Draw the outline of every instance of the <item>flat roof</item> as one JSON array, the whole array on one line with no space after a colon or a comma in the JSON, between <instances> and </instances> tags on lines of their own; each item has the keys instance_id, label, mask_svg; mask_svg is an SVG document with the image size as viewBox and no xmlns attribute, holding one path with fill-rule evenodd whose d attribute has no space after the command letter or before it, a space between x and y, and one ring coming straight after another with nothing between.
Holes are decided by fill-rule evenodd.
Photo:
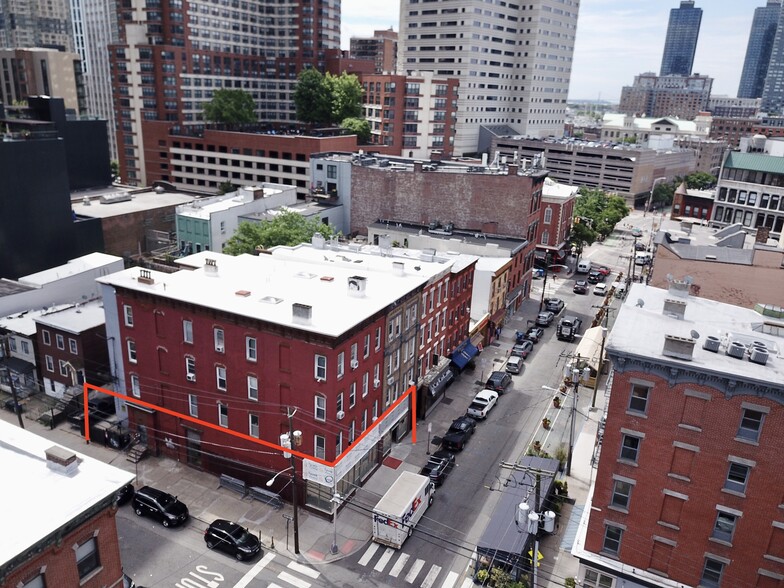
<instances>
[{"instance_id":1,"label":"flat roof","mask_svg":"<svg viewBox=\"0 0 784 588\"><path fill-rule=\"evenodd\" d=\"M99 326L105 324L105 314L102 300L94 300L83 304L70 305L63 309L53 312L48 313L34 319L39 324L48 326L76 334Z\"/></svg>"},{"instance_id":2,"label":"flat roof","mask_svg":"<svg viewBox=\"0 0 784 588\"><path fill-rule=\"evenodd\" d=\"M238 216L238 220L247 220L255 222L272 219L284 212L293 212L301 215L305 217L311 216L328 210L342 207L342 204L336 205L331 205L325 204L315 201L307 201L305 202L300 202L290 205L284 205L263 211L244 213Z\"/></svg>"},{"instance_id":3,"label":"flat roof","mask_svg":"<svg viewBox=\"0 0 784 588\"><path fill-rule=\"evenodd\" d=\"M133 480L134 474L71 450L10 423L0 420L0 461L6 474L3 481L3 499L0 503L0 519L6 529L13 529L13 533L0 533L0 567L56 531L83 512L116 492L123 486ZM58 447L67 452L74 452L80 461L76 474L68 476L48 468L45 451L53 447Z\"/></svg>"},{"instance_id":4,"label":"flat roof","mask_svg":"<svg viewBox=\"0 0 784 588\"><path fill-rule=\"evenodd\" d=\"M115 194L121 195L131 194L131 200L122 201L105 204L101 203L100 198L90 199L87 206L83 200L72 200L71 206L74 213L80 216L95 218L107 218L166 207L173 207L190 202L198 198L196 195L177 192L157 192L153 189L132 191L119 187L113 187L112 191L102 191L100 195L109 196ZM79 195L83 194L89 198L89 194L80 192Z\"/></svg>"},{"instance_id":5,"label":"flat roof","mask_svg":"<svg viewBox=\"0 0 784 588\"><path fill-rule=\"evenodd\" d=\"M283 192L283 190L257 186L247 186L242 191L238 191L218 197L202 199L196 199L179 207L176 214L194 218L208 220L212 214L245 205L254 201L254 192L262 189L264 198ZM295 191L295 187L291 186L290 189Z\"/></svg>"},{"instance_id":6,"label":"flat roof","mask_svg":"<svg viewBox=\"0 0 784 588\"><path fill-rule=\"evenodd\" d=\"M545 179L543 189L543 198L550 198L565 199L576 196L579 192L579 187L567 184L560 183L550 177Z\"/></svg>"},{"instance_id":7,"label":"flat roof","mask_svg":"<svg viewBox=\"0 0 784 588\"><path fill-rule=\"evenodd\" d=\"M486 234L479 231L471 231L466 229L454 228L449 231L445 230L444 224L440 224L435 229L431 230L428 225L413 223L391 219L382 219L369 225L369 228L380 231L387 230L414 235L426 235L432 238L448 241L453 240L479 245L495 244L500 248L508 249L514 252L529 242L523 238L493 234Z\"/></svg>"},{"instance_id":8,"label":"flat roof","mask_svg":"<svg viewBox=\"0 0 784 588\"><path fill-rule=\"evenodd\" d=\"M193 304L292 328L337 337L378 313L408 293L424 285L433 274L451 269L451 262L432 262L416 259L404 261L401 274L396 273L393 262L402 261L398 258L361 255L357 253L312 248L308 245L291 248L276 248L271 254L231 256L216 252L205 251L177 260L183 265L194 269L185 269L171 274L148 270L153 283L139 281L141 268L133 268L99 278L97 282ZM311 320L306 324L293 320L292 305L296 303L311 306ZM349 278L365 278L365 296L354 296L349 288ZM214 260L216 270L205 267L207 260Z\"/></svg>"},{"instance_id":9,"label":"flat roof","mask_svg":"<svg viewBox=\"0 0 784 588\"><path fill-rule=\"evenodd\" d=\"M3 277L0 281L0 297L8 296L28 291L35 289L35 286L26 285Z\"/></svg>"},{"instance_id":10,"label":"flat roof","mask_svg":"<svg viewBox=\"0 0 784 588\"><path fill-rule=\"evenodd\" d=\"M23 284L39 287L59 280L118 262L123 263L122 258L116 256L98 252L94 252L71 260L62 265L51 268L32 274L20 277L18 281Z\"/></svg>"},{"instance_id":11,"label":"flat roof","mask_svg":"<svg viewBox=\"0 0 784 588\"><path fill-rule=\"evenodd\" d=\"M25 311L19 313L15 313L6 317L0 318L0 327L14 333L30 337L36 333L36 319L49 313L57 312L74 305L70 304L63 304L48 308Z\"/></svg>"},{"instance_id":12,"label":"flat roof","mask_svg":"<svg viewBox=\"0 0 784 588\"><path fill-rule=\"evenodd\" d=\"M670 364L678 364L691 369L719 374L723 377L735 376L741 378L781 385L784 380L784 337L776 336L765 324L772 325L777 322L750 309L692 296L680 296L675 292L642 284L633 284L629 292L626 301L621 307L607 341L607 353L623 356L629 355ZM760 365L744 359L738 360L725 354L726 344L736 340L748 345L757 340L765 344L770 355L766 365ZM695 344L691 361L678 359L663 355L665 335L692 338L692 332L700 334ZM663 313L664 304L667 299L686 302L684 319L678 319ZM722 342L722 347L717 354L701 347L708 336L718 337ZM778 321L782 328L778 331L784 334L784 322Z\"/></svg>"}]
</instances>

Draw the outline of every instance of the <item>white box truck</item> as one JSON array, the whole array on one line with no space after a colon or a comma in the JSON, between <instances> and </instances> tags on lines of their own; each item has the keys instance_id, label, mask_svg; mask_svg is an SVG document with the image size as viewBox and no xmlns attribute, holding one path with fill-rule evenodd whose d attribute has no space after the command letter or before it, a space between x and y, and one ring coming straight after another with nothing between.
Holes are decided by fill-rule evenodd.
<instances>
[{"instance_id":1,"label":"white box truck","mask_svg":"<svg viewBox=\"0 0 784 588\"><path fill-rule=\"evenodd\" d=\"M393 484L373 509L373 540L381 544L398 549L412 533L414 528L424 514L434 497L435 485L428 477L410 472L404 471Z\"/></svg>"}]
</instances>

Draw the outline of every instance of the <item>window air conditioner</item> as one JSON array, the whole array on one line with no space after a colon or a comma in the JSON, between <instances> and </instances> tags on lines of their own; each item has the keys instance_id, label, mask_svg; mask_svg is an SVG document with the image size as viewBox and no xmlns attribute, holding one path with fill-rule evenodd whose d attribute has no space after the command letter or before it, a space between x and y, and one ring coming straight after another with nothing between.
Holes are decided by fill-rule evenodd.
<instances>
[{"instance_id":1,"label":"window air conditioner","mask_svg":"<svg viewBox=\"0 0 784 588\"><path fill-rule=\"evenodd\" d=\"M387 380L387 384L391 386L392 385L394 384L394 377L389 377Z\"/></svg>"},{"instance_id":2,"label":"window air conditioner","mask_svg":"<svg viewBox=\"0 0 784 588\"><path fill-rule=\"evenodd\" d=\"M375 388L378 388L380 386L381 382L379 379L375 379L373 382Z\"/></svg>"},{"instance_id":3,"label":"window air conditioner","mask_svg":"<svg viewBox=\"0 0 784 588\"><path fill-rule=\"evenodd\" d=\"M224 351L224 346L220 345L218 346L215 347L216 352L223 353Z\"/></svg>"},{"instance_id":4,"label":"window air conditioner","mask_svg":"<svg viewBox=\"0 0 784 588\"><path fill-rule=\"evenodd\" d=\"M359 363L358 360L353 359L350 363L351 369L356 369L359 367Z\"/></svg>"},{"instance_id":5,"label":"window air conditioner","mask_svg":"<svg viewBox=\"0 0 784 588\"><path fill-rule=\"evenodd\" d=\"M194 374L187 374L186 379L188 380L186 381L195 382L196 380L196 375Z\"/></svg>"},{"instance_id":6,"label":"window air conditioner","mask_svg":"<svg viewBox=\"0 0 784 588\"><path fill-rule=\"evenodd\" d=\"M345 416L345 412L343 411L337 411L336 418L337 416L337 420L342 420Z\"/></svg>"}]
</instances>

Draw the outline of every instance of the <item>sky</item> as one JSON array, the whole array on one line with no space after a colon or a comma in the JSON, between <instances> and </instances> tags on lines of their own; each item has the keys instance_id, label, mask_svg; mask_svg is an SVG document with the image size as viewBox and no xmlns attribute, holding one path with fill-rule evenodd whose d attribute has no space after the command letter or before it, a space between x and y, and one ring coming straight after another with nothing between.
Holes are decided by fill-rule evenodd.
<instances>
[{"instance_id":1,"label":"sky","mask_svg":"<svg viewBox=\"0 0 784 588\"><path fill-rule=\"evenodd\" d=\"M635 75L650 71L659 73L670 9L680 6L680 0L581 0L569 99L618 101L623 85L632 85ZM712 94L736 96L755 7L766 5L766 0L696 0L695 6L703 9L702 22L692 72L714 77ZM370 37L374 30L392 28L399 32L399 0L342 0L342 47L348 50L350 37Z\"/></svg>"}]
</instances>

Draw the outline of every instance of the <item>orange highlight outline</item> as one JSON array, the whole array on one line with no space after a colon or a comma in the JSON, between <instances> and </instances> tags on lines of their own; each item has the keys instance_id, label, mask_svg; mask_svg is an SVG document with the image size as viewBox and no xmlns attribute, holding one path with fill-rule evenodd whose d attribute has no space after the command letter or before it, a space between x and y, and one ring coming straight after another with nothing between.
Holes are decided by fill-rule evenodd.
<instances>
[{"instance_id":1,"label":"orange highlight outline","mask_svg":"<svg viewBox=\"0 0 784 588\"><path fill-rule=\"evenodd\" d=\"M92 390L120 398L128 402L142 406L213 429L220 432L227 433L241 439L258 444L319 463L328 467L333 468L375 427L380 425L386 417L411 394L411 403L412 443L416 444L416 386L412 385L365 431L334 460L330 462L319 458L260 439L187 415L117 392L84 382L83 398L85 414L85 442L90 443L88 393Z\"/></svg>"}]
</instances>

